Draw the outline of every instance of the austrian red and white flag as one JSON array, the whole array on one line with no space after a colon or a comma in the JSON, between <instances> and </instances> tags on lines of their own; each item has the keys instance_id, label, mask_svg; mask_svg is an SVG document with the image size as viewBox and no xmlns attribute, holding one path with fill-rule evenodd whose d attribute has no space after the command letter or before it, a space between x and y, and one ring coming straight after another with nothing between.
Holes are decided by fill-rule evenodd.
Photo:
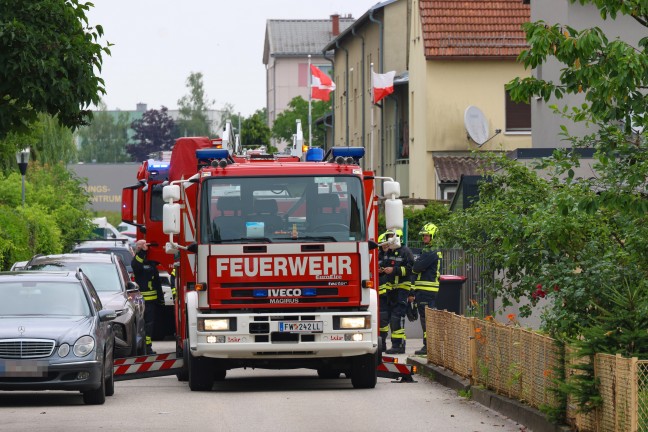
<instances>
[{"instance_id":1,"label":"austrian red and white flag","mask_svg":"<svg viewBox=\"0 0 648 432\"><path fill-rule=\"evenodd\" d=\"M335 90L336 87L330 76L315 66L311 65L312 82L311 87L311 98L324 101L330 101L330 92Z\"/></svg>"},{"instance_id":2,"label":"austrian red and white flag","mask_svg":"<svg viewBox=\"0 0 648 432\"><path fill-rule=\"evenodd\" d=\"M390 94L394 92L393 82L395 75L395 71L391 71L384 74L378 74L372 71L372 79L373 99L373 103L376 104L381 100Z\"/></svg>"}]
</instances>

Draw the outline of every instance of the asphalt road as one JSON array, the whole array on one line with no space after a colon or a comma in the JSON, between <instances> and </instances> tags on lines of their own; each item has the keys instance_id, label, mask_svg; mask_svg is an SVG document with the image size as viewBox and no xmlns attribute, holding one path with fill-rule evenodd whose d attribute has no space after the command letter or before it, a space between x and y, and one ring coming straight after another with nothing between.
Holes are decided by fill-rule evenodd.
<instances>
[{"instance_id":1,"label":"asphalt road","mask_svg":"<svg viewBox=\"0 0 648 432\"><path fill-rule=\"evenodd\" d=\"M0 392L0 431L227 431L405 431L437 431L512 432L526 429L495 412L459 396L455 392L422 376L415 376L416 383L402 383L379 377L377 388L370 390L354 390L349 379L323 380L318 378L316 372L304 369L283 371L239 369L229 372L225 381L217 383L211 392L191 392L186 382L179 382L175 376L116 382L116 393L101 406L85 406L79 393L53 392ZM158 353L171 351L173 342L158 342L153 345ZM410 340L407 347L410 353L421 346L421 340ZM401 356L403 363L407 355Z\"/></svg>"}]
</instances>

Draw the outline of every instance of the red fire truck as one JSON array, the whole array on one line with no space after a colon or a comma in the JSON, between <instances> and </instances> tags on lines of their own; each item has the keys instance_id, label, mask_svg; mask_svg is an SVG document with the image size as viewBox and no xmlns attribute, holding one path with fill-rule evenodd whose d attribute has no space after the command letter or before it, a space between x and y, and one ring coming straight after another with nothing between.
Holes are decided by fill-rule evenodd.
<instances>
[{"instance_id":1,"label":"red fire truck","mask_svg":"<svg viewBox=\"0 0 648 432\"><path fill-rule=\"evenodd\" d=\"M352 147L331 148L326 154L320 149L310 149L302 156L300 144L293 146L292 155L249 154L242 156L208 138L179 138L172 151L167 178L143 191L144 186L124 190L122 218L143 227L146 240L155 245L156 259L169 268L175 265L177 286L176 319L177 354L187 368L177 377L188 380L191 390L210 390L215 380L222 380L230 369L242 367L278 369L313 368L325 379L345 374L356 388L373 388L376 383L376 367L381 361L378 321L377 270L377 196L374 183L378 177L358 166L365 149ZM398 182L383 177L387 227L402 228L403 216ZM149 215L139 215L137 209L145 200Z\"/></svg>"}]
</instances>

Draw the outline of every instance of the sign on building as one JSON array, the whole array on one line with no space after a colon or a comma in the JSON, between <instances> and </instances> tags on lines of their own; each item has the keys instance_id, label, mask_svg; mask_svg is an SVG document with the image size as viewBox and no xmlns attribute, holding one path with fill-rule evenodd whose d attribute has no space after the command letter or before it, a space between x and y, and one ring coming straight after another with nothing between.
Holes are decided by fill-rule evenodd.
<instances>
[{"instance_id":1,"label":"sign on building","mask_svg":"<svg viewBox=\"0 0 648 432\"><path fill-rule=\"evenodd\" d=\"M81 164L69 165L68 168L75 173L84 183L84 187L91 195L91 209L94 211L108 211L121 212L121 194L124 187L130 186L136 183L137 172L140 165L139 163L121 163L119 164Z\"/></svg>"}]
</instances>

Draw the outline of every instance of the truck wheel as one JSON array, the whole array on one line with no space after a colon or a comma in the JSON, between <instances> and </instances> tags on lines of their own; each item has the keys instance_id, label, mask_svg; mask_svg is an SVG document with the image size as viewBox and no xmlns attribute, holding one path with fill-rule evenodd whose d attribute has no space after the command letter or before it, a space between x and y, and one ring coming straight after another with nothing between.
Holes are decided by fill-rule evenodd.
<instances>
[{"instance_id":1,"label":"truck wheel","mask_svg":"<svg viewBox=\"0 0 648 432\"><path fill-rule=\"evenodd\" d=\"M183 367L176 372L176 376L179 382L184 382L188 381L188 360L187 356L189 351L188 348L188 341L185 339L183 342L183 351L176 347L176 358L183 358Z\"/></svg>"},{"instance_id":2,"label":"truck wheel","mask_svg":"<svg viewBox=\"0 0 648 432\"><path fill-rule=\"evenodd\" d=\"M227 371L223 368L216 368L214 372L214 380L217 381L222 381L225 379Z\"/></svg>"},{"instance_id":3,"label":"truck wheel","mask_svg":"<svg viewBox=\"0 0 648 432\"><path fill-rule=\"evenodd\" d=\"M351 381L354 388L374 388L377 382L376 359L376 354L365 354L354 358L353 361L351 373Z\"/></svg>"},{"instance_id":4,"label":"truck wheel","mask_svg":"<svg viewBox=\"0 0 648 432\"><path fill-rule=\"evenodd\" d=\"M214 381L214 371L212 359L204 357L194 357L190 352L187 354L188 362L188 376L189 386L192 391L209 391L212 389Z\"/></svg>"}]
</instances>

